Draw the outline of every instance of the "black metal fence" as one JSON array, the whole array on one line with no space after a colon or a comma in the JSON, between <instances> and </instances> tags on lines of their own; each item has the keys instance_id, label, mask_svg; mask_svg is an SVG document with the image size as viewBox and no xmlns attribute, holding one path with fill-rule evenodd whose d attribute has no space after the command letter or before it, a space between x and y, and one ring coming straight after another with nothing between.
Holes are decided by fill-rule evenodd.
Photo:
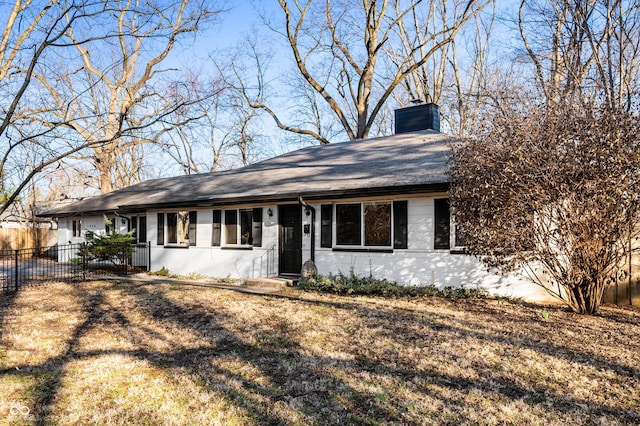
<instances>
[{"instance_id":1,"label":"black metal fence","mask_svg":"<svg viewBox=\"0 0 640 426\"><path fill-rule=\"evenodd\" d=\"M125 244L112 248L106 256L89 255L86 244L81 243L12 250L0 250L0 291L5 292L17 291L20 287L64 280L65 281L80 280L103 275L128 275L135 272L148 271L150 267L150 256L149 243Z\"/></svg>"}]
</instances>

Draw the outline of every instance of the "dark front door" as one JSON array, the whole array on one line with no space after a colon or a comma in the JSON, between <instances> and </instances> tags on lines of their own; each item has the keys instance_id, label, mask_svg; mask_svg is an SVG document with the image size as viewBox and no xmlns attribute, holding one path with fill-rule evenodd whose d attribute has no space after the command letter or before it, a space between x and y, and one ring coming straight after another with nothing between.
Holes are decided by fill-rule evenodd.
<instances>
[{"instance_id":1,"label":"dark front door","mask_svg":"<svg viewBox=\"0 0 640 426\"><path fill-rule=\"evenodd\" d=\"M279 207L279 274L299 274L302 266L302 210L300 206L296 205L284 205Z\"/></svg>"}]
</instances>

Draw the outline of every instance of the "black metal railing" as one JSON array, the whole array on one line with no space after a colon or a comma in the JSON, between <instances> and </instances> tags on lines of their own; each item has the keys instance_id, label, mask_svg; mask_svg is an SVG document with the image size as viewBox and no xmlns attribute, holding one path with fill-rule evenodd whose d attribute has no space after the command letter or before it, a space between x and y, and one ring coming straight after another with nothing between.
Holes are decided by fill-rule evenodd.
<instances>
[{"instance_id":1,"label":"black metal railing","mask_svg":"<svg viewBox=\"0 0 640 426\"><path fill-rule=\"evenodd\" d=\"M252 274L252 278L267 277L272 276L277 274L277 269L276 264L277 258L276 247L277 246L273 245L264 252L258 259L254 259L253 263Z\"/></svg>"},{"instance_id":2,"label":"black metal railing","mask_svg":"<svg viewBox=\"0 0 640 426\"><path fill-rule=\"evenodd\" d=\"M148 271L150 267L150 260L149 243L123 244L118 247L114 247L109 256L88 256L87 245L83 243L10 250L0 250L0 291L5 292L15 291L24 286L64 280L69 281L89 278L101 275L127 275L140 271Z\"/></svg>"}]
</instances>

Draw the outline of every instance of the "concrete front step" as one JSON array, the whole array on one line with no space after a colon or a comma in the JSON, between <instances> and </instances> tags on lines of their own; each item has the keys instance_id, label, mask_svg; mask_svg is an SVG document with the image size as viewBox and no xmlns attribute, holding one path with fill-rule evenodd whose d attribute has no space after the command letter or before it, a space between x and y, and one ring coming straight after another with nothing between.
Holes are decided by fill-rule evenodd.
<instances>
[{"instance_id":1,"label":"concrete front step","mask_svg":"<svg viewBox=\"0 0 640 426\"><path fill-rule=\"evenodd\" d=\"M255 278L246 280L246 286L252 288L257 288L273 290L281 290L285 287L294 285L294 280L290 279L275 277L262 277L260 278Z\"/></svg>"}]
</instances>

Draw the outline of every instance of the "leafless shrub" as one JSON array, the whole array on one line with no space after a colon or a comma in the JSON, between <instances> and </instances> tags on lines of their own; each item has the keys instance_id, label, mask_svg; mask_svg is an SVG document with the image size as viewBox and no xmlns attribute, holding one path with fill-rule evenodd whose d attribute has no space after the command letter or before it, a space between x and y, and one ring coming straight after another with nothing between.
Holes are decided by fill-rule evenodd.
<instances>
[{"instance_id":1,"label":"leafless shrub","mask_svg":"<svg viewBox=\"0 0 640 426\"><path fill-rule=\"evenodd\" d=\"M640 181L640 117L636 114L590 105L577 107L566 105L556 109L545 109L535 106L519 106L496 114L474 138L466 140L456 148L450 167L452 182L452 199L458 225L464 233L468 250L489 266L505 271L522 270L535 282L566 303L575 313L596 313L618 265L629 254L631 238L636 236L638 216L638 192Z\"/></svg>"}]
</instances>

